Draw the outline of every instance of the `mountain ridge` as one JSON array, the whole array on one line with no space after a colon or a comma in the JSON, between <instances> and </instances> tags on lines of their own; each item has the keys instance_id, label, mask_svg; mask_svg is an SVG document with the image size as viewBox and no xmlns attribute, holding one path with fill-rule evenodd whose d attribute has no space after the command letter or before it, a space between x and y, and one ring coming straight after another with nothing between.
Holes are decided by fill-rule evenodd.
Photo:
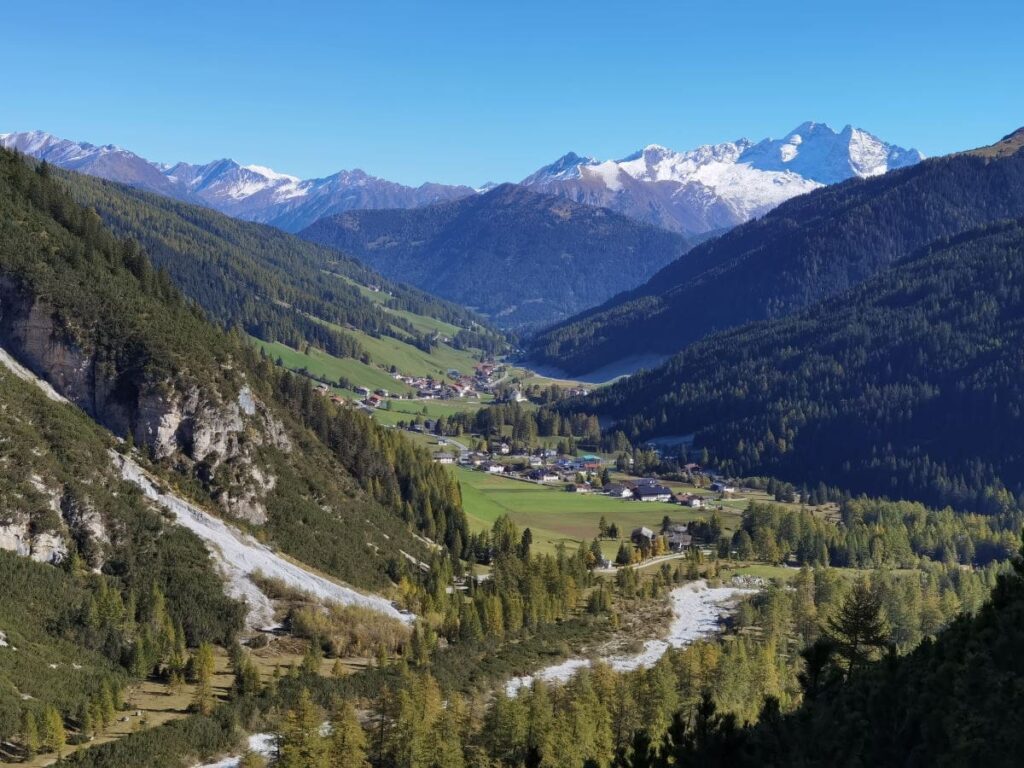
<instances>
[{"instance_id":1,"label":"mountain ridge","mask_svg":"<svg viewBox=\"0 0 1024 768\"><path fill-rule=\"evenodd\" d=\"M731 227L762 215L784 201L817 188L856 177L866 178L921 161L923 154L884 142L868 132L848 125L838 132L825 124L806 121L780 139L766 139L756 142L743 138L730 142L708 144L681 152L653 143L619 160L602 161L570 153L524 178L523 185L588 204L603 206L646 222L691 235Z\"/></svg>"},{"instance_id":2,"label":"mountain ridge","mask_svg":"<svg viewBox=\"0 0 1024 768\"><path fill-rule=\"evenodd\" d=\"M636 285L672 259L685 252L690 244L683 236L647 225L608 210L582 205L560 197L541 194L518 185L505 184L473 197L414 209L352 211L319 220L299 234L306 239L350 253L390 278L404 280L452 301L473 307L506 328L521 328L550 322L580 308L601 302L621 285Z\"/></svg>"},{"instance_id":3,"label":"mountain ridge","mask_svg":"<svg viewBox=\"0 0 1024 768\"><path fill-rule=\"evenodd\" d=\"M896 147L850 125L837 133L824 124L807 121L780 140L766 139L756 143L747 139L701 146L681 153L653 143L617 161L601 161L571 152L524 178L520 184L596 207L607 207L647 223L692 236L727 228L759 215L795 195L854 176L866 176L921 160L921 153ZM494 184L477 187L426 182L414 188L370 175L357 168L319 178L303 179L256 164L242 165L226 157L206 163L155 163L119 146L70 141L42 131L0 134L0 144L63 167L139 187L190 202L203 204L233 216L297 232L322 217L350 210L419 207L487 192Z\"/></svg>"},{"instance_id":4,"label":"mountain ridge","mask_svg":"<svg viewBox=\"0 0 1024 768\"><path fill-rule=\"evenodd\" d=\"M862 493L917 500L933 506L993 515L1005 513L1024 488L1024 445L1016 437L1021 401L1015 340L1022 335L1020 290L1006 277L1019 271L1024 253L1024 218L994 222L951 237L941 237L848 291L789 316L757 322L711 336L690 346L659 368L637 374L592 394L580 407L620 422L620 428L635 439L691 433L696 449L706 449L715 467L736 476L768 475L796 482L824 482ZM958 434L956 444L945 444L943 435Z\"/></svg>"},{"instance_id":5,"label":"mountain ridge","mask_svg":"<svg viewBox=\"0 0 1024 768\"><path fill-rule=\"evenodd\" d=\"M226 157L203 164L181 162L166 164L152 162L130 151L111 144L101 146L64 139L42 131L0 134L0 146L17 150L60 167L131 185L188 202L202 204L238 218L272 225L288 231L297 231L323 215L353 208L412 207L474 194L471 187L426 182L416 188L372 176L359 169L342 170L326 177L304 180L255 164L244 166Z\"/></svg>"},{"instance_id":6,"label":"mountain ridge","mask_svg":"<svg viewBox=\"0 0 1024 768\"><path fill-rule=\"evenodd\" d=\"M529 343L529 358L538 363L557 366L572 376L606 366L631 354L673 354L707 335L757 320L781 316L846 290L937 238L956 234L996 220L1024 215L1024 154L1018 153L995 158L982 158L965 153L935 158L873 178L848 180L787 201L769 213L699 245L652 277L647 283L541 332Z\"/></svg>"}]
</instances>

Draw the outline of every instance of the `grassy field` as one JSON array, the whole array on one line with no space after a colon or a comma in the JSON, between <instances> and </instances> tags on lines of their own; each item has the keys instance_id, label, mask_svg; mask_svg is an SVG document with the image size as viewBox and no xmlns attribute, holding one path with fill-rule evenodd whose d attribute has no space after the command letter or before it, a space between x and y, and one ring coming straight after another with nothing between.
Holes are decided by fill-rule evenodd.
<instances>
[{"instance_id":1,"label":"grassy field","mask_svg":"<svg viewBox=\"0 0 1024 768\"><path fill-rule=\"evenodd\" d=\"M405 375L442 377L447 375L448 370L455 369L463 373L471 372L478 359L477 355L467 350L457 350L447 344L441 343L429 352L425 352L412 344L390 336L375 338L364 332L349 328L343 328L335 324L313 317L317 322L355 338L369 353L373 364L388 368L393 365ZM430 325L439 321L425 323Z\"/></svg>"},{"instance_id":2,"label":"grassy field","mask_svg":"<svg viewBox=\"0 0 1024 768\"><path fill-rule=\"evenodd\" d=\"M676 505L660 503L644 503L596 495L567 493L559 487L547 487L459 468L454 470L461 486L464 506L472 531L489 529L500 515L508 514L520 528L530 527L536 551L553 553L560 542L573 549L582 541L589 541L597 535L599 521L602 516L619 527L620 533L627 537L632 529L641 526L658 528L666 514L675 522L685 522L707 517L707 510L692 510ZM722 523L733 528L738 525L738 514L725 510ZM618 542L604 541L601 546L606 555L614 556L618 548Z\"/></svg>"},{"instance_id":3,"label":"grassy field","mask_svg":"<svg viewBox=\"0 0 1024 768\"><path fill-rule=\"evenodd\" d=\"M298 351L279 342L269 343L253 338L253 342L264 350L273 361L280 359L284 367L293 370L305 369L314 377L335 381L343 377L348 379L355 385L362 385L371 389L384 388L390 392L413 393L411 388L397 381L387 372L372 365L367 365L353 358L339 358L312 348L308 353Z\"/></svg>"},{"instance_id":4,"label":"grassy field","mask_svg":"<svg viewBox=\"0 0 1024 768\"><path fill-rule=\"evenodd\" d=\"M436 419L442 416L447 417L457 413L474 413L484 407L493 400L493 396L488 395L480 399L426 400L389 400L389 409L379 409L375 415L376 420L383 424L396 424L400 421L408 422L418 416L422 418ZM464 435L457 440L471 446L476 443L479 438L474 438L469 435Z\"/></svg>"},{"instance_id":5,"label":"grassy field","mask_svg":"<svg viewBox=\"0 0 1024 768\"><path fill-rule=\"evenodd\" d=\"M336 276L356 287L365 298L379 305L386 311L394 316L403 318L421 333L428 333L437 332L450 337L454 336L460 330L456 326L438 319L412 313L405 310L398 310L384 306L388 298L388 294L372 290L344 276L336 274Z\"/></svg>"},{"instance_id":6,"label":"grassy field","mask_svg":"<svg viewBox=\"0 0 1024 768\"><path fill-rule=\"evenodd\" d=\"M368 352L373 363L387 367L394 365L401 373L413 376L426 376L431 375L437 378L446 377L449 370L454 369L464 373L471 373L478 359L472 352L465 350L457 350L443 343L436 346L428 353L412 345L389 336L375 338L362 332L347 330Z\"/></svg>"}]
</instances>

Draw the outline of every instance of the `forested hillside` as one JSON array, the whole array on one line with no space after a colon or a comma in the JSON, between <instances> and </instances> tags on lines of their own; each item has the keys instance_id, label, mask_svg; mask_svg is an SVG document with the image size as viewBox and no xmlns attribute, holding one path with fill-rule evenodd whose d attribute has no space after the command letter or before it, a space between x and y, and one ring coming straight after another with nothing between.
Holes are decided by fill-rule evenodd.
<instances>
[{"instance_id":1,"label":"forested hillside","mask_svg":"<svg viewBox=\"0 0 1024 768\"><path fill-rule=\"evenodd\" d=\"M185 295L202 306L209 318L227 328L238 327L261 340L283 342L296 349L308 342L336 356L358 357L367 355L356 336L345 328L375 336L388 335L428 350L440 341L403 313L410 313L455 326L452 345L496 349L503 343L500 336L488 330L472 312L386 278L333 249L314 245L272 227L240 221L210 209L89 176L54 169L50 172L66 186L75 202L95 210L103 221L118 237L134 239L149 256L155 267L165 270Z\"/></svg>"},{"instance_id":2,"label":"forested hillside","mask_svg":"<svg viewBox=\"0 0 1024 768\"><path fill-rule=\"evenodd\" d=\"M690 729L681 723L674 742L667 739L660 754L650 756L642 765L658 768L670 765L697 765L719 768L774 766L965 766L970 765L1017 766L1024 747L1024 722L1017 701L1024 677L1024 573L1018 560L1014 574L1002 577L990 600L974 617L966 616L904 658L890 657L855 670L844 683L824 673L814 660L822 658L823 645L807 657L805 704L792 714L781 716L775 703L767 702L757 726L737 730L735 720L704 706Z\"/></svg>"},{"instance_id":3,"label":"forested hillside","mask_svg":"<svg viewBox=\"0 0 1024 768\"><path fill-rule=\"evenodd\" d=\"M256 531L296 558L359 586L380 587L390 584L388 574L402 551L424 557L428 548L412 534L416 530L458 547L468 539L456 484L425 452L360 415L315 395L309 382L278 370L238 336L220 331L180 294L165 272L155 270L135 241L121 241L105 229L98 215L77 205L45 165L34 169L17 156L6 151L0 154L0 345L106 428L146 451L154 471L227 517Z\"/></svg>"},{"instance_id":4,"label":"forested hillside","mask_svg":"<svg viewBox=\"0 0 1024 768\"><path fill-rule=\"evenodd\" d=\"M620 419L625 433L639 439L657 435L695 435L695 447L707 449L711 463L732 475L770 475L813 486L819 482L861 492L997 514L1020 508L1024 487L1024 443L1021 420L1024 409L1024 358L1019 354L1024 338L1024 222L1018 219L937 243L837 298L787 318L754 324L695 343L659 369L629 378L573 406Z\"/></svg>"},{"instance_id":5,"label":"forested hillside","mask_svg":"<svg viewBox=\"0 0 1024 768\"><path fill-rule=\"evenodd\" d=\"M705 336L756 320L783 316L852 287L931 242L1000 220L1024 215L1024 154L1019 151L1019 132L987 150L933 159L868 180L853 180L790 200L763 217L699 246L661 270L644 285L538 335L530 344L530 357L576 376L625 358L642 354L670 355Z\"/></svg>"},{"instance_id":6,"label":"forested hillside","mask_svg":"<svg viewBox=\"0 0 1024 768\"><path fill-rule=\"evenodd\" d=\"M346 251L393 279L407 282L483 313L503 328L544 325L599 303L624 288L637 285L687 250L689 243L685 238L609 211L504 184L484 194L410 210L372 210L352 211L323 219L301 232L304 238Z\"/></svg>"},{"instance_id":7,"label":"forested hillside","mask_svg":"<svg viewBox=\"0 0 1024 768\"><path fill-rule=\"evenodd\" d=\"M78 409L53 401L0 366L0 551L0 563L0 742L8 742L30 716L42 723L47 712L55 710L79 719L105 697L114 705L132 670L146 669L155 654L176 643L226 642L242 627L243 605L227 598L203 543L183 528L169 525L135 488L121 480L107 456L114 440ZM0 747L0 762L7 760L5 748Z\"/></svg>"}]
</instances>

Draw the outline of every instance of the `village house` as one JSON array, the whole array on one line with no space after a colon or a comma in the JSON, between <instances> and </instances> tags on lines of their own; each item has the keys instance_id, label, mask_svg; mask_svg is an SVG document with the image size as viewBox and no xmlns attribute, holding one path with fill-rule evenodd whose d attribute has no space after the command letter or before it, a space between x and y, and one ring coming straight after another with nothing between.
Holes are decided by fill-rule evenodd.
<instances>
[{"instance_id":1,"label":"village house","mask_svg":"<svg viewBox=\"0 0 1024 768\"><path fill-rule=\"evenodd\" d=\"M688 533L688 527L684 524L674 524L669 526L665 531L665 537L670 549L677 552L682 551L690 547L693 543L693 539L692 535Z\"/></svg>"},{"instance_id":2,"label":"village house","mask_svg":"<svg viewBox=\"0 0 1024 768\"><path fill-rule=\"evenodd\" d=\"M368 387L362 386L355 386L354 391L358 394L364 396L369 396L371 393Z\"/></svg>"},{"instance_id":3,"label":"village house","mask_svg":"<svg viewBox=\"0 0 1024 768\"><path fill-rule=\"evenodd\" d=\"M561 479L559 474L550 470L542 469L537 469L529 474L530 479L543 483L552 483L557 482Z\"/></svg>"},{"instance_id":4,"label":"village house","mask_svg":"<svg viewBox=\"0 0 1024 768\"><path fill-rule=\"evenodd\" d=\"M714 492L720 493L725 496L735 494L736 488L722 481L717 481L710 484L710 489Z\"/></svg>"},{"instance_id":5,"label":"village house","mask_svg":"<svg viewBox=\"0 0 1024 768\"><path fill-rule=\"evenodd\" d=\"M656 535L654 531L646 527L641 527L633 530L630 537L631 540L636 546L641 547L650 546L656 537Z\"/></svg>"},{"instance_id":6,"label":"village house","mask_svg":"<svg viewBox=\"0 0 1024 768\"><path fill-rule=\"evenodd\" d=\"M505 466L496 462L484 462L479 466L482 470L492 474L503 474L505 471Z\"/></svg>"},{"instance_id":7,"label":"village house","mask_svg":"<svg viewBox=\"0 0 1024 768\"><path fill-rule=\"evenodd\" d=\"M664 486L655 484L640 484L633 492L634 498L640 501L649 502L666 502L672 500L672 493L670 489Z\"/></svg>"},{"instance_id":8,"label":"village house","mask_svg":"<svg viewBox=\"0 0 1024 768\"><path fill-rule=\"evenodd\" d=\"M438 451L433 454L434 461L440 464L445 464L447 465L454 464L455 460L453 454L443 451Z\"/></svg>"},{"instance_id":9,"label":"village house","mask_svg":"<svg viewBox=\"0 0 1024 768\"><path fill-rule=\"evenodd\" d=\"M674 500L680 505L692 508L703 508L705 504L703 497L695 494L683 493L675 494Z\"/></svg>"},{"instance_id":10,"label":"village house","mask_svg":"<svg viewBox=\"0 0 1024 768\"><path fill-rule=\"evenodd\" d=\"M633 495L633 490L624 484L614 483L607 484L602 490L605 495L615 498L631 498Z\"/></svg>"},{"instance_id":11,"label":"village house","mask_svg":"<svg viewBox=\"0 0 1024 768\"><path fill-rule=\"evenodd\" d=\"M591 493L593 490L592 486L588 483L570 483L565 486L565 491L572 493Z\"/></svg>"},{"instance_id":12,"label":"village house","mask_svg":"<svg viewBox=\"0 0 1024 768\"><path fill-rule=\"evenodd\" d=\"M486 461L486 455L476 452L467 452L460 453L460 463L464 465L478 467Z\"/></svg>"}]
</instances>

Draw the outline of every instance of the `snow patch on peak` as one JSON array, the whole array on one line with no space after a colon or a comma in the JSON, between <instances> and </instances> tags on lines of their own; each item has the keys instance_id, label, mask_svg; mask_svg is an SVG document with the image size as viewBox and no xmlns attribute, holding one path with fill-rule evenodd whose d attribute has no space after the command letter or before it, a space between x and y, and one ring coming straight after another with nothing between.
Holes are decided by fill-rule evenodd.
<instances>
[{"instance_id":1,"label":"snow patch on peak","mask_svg":"<svg viewBox=\"0 0 1024 768\"><path fill-rule=\"evenodd\" d=\"M522 180L521 185L528 186L547 183L556 181L581 178L582 173L581 168L598 164L597 160L588 156L581 156L573 152L568 152L553 163L543 167L534 173Z\"/></svg>"},{"instance_id":2,"label":"snow patch on peak","mask_svg":"<svg viewBox=\"0 0 1024 768\"><path fill-rule=\"evenodd\" d=\"M780 140L766 139L749 148L740 159L755 169L765 171L778 171L789 170L805 178L823 184L836 183L855 176L863 178L882 174L889 170L918 162L924 157L915 150L907 150L887 143L867 132L847 124L839 133L826 124L808 121L800 125Z\"/></svg>"},{"instance_id":3,"label":"snow patch on peak","mask_svg":"<svg viewBox=\"0 0 1024 768\"><path fill-rule=\"evenodd\" d=\"M273 181L284 181L296 183L300 180L298 177L287 174L277 172L267 167L253 164L241 167L245 169Z\"/></svg>"},{"instance_id":4,"label":"snow patch on peak","mask_svg":"<svg viewBox=\"0 0 1024 768\"><path fill-rule=\"evenodd\" d=\"M623 185L620 175L624 172L620 165L613 161L605 161L607 162L586 166L585 175L595 177L601 180L609 191L617 191L621 190Z\"/></svg>"}]
</instances>

